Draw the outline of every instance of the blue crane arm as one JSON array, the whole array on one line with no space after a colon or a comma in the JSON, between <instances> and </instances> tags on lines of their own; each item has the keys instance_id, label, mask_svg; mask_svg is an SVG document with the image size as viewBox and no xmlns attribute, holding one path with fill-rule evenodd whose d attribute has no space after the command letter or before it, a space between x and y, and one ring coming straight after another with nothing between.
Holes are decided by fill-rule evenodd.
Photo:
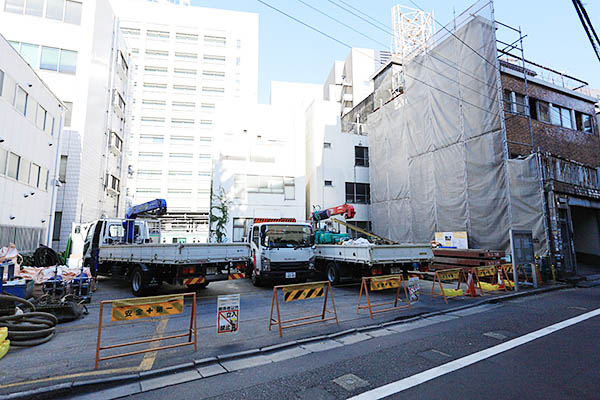
<instances>
[{"instance_id":1,"label":"blue crane arm","mask_svg":"<svg viewBox=\"0 0 600 400\"><path fill-rule=\"evenodd\" d=\"M130 207L126 210L125 220L123 223L125 233L124 241L128 243L133 243L134 235L135 224L134 219L141 214L152 214L157 216L164 215L167 210L167 204L165 199L156 199L148 202Z\"/></svg>"}]
</instances>

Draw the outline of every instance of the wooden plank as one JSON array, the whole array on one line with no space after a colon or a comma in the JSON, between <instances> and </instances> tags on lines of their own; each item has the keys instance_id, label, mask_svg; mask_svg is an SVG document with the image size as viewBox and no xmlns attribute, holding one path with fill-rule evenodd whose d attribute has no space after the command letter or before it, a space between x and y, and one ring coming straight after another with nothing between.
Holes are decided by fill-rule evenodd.
<instances>
[{"instance_id":1,"label":"wooden plank","mask_svg":"<svg viewBox=\"0 0 600 400\"><path fill-rule=\"evenodd\" d=\"M439 256L444 257L471 258L479 258L492 259L504 257L505 253L501 251L486 250L476 249L458 249L438 248L434 248L433 251L435 257Z\"/></svg>"},{"instance_id":2,"label":"wooden plank","mask_svg":"<svg viewBox=\"0 0 600 400\"><path fill-rule=\"evenodd\" d=\"M502 264L503 260L499 259L488 259L466 258L462 258L440 257L436 256L433 261L436 263L445 264L457 265L462 266L497 266Z\"/></svg>"}]
</instances>

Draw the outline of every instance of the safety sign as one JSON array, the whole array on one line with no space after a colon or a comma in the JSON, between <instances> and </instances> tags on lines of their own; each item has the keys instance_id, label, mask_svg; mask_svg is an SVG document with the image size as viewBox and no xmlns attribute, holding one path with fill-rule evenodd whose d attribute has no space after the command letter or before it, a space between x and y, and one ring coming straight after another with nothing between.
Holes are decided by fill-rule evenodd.
<instances>
[{"instance_id":1,"label":"safety sign","mask_svg":"<svg viewBox=\"0 0 600 400\"><path fill-rule=\"evenodd\" d=\"M217 304L217 334L232 333L237 333L239 328L239 327L240 294L235 295L219 296Z\"/></svg>"},{"instance_id":2,"label":"safety sign","mask_svg":"<svg viewBox=\"0 0 600 400\"><path fill-rule=\"evenodd\" d=\"M140 298L131 299L115 300L112 303L112 321L132 320L136 319L169 315L178 314L182 313L184 304L183 295L177 295L173 296L160 296Z\"/></svg>"},{"instance_id":3,"label":"safety sign","mask_svg":"<svg viewBox=\"0 0 600 400\"><path fill-rule=\"evenodd\" d=\"M408 282L408 287L410 302L413 303L417 302L419 299L419 292L420 288L419 281L419 277L409 277Z\"/></svg>"}]
</instances>

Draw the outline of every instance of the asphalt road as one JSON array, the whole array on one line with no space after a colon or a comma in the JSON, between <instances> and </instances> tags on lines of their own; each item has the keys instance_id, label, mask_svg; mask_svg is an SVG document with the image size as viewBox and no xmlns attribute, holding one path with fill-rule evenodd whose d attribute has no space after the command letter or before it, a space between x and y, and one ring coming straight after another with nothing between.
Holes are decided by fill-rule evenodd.
<instances>
[{"instance_id":1,"label":"asphalt road","mask_svg":"<svg viewBox=\"0 0 600 400\"><path fill-rule=\"evenodd\" d=\"M331 399L346 398L367 392L371 398L376 398L371 390L423 372L510 341L565 320L588 313L600 307L600 287L586 289L571 289L516 299L495 305L472 308L450 315L442 322L393 333L337 348L309 354L295 358L206 378L147 392L132 396L137 399L173 399L198 398L235 399ZM452 371L394 394L389 398L408 399L466 399L485 398L508 399L522 398L533 399L600 399L600 353L599 348L600 316L595 316L464 367Z\"/></svg>"}]
</instances>

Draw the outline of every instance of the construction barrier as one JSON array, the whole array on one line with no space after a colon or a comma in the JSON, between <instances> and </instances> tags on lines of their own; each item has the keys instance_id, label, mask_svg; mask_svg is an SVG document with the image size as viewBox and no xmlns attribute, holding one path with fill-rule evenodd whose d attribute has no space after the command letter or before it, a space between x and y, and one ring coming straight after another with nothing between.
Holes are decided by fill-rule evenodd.
<instances>
[{"instance_id":1,"label":"construction barrier","mask_svg":"<svg viewBox=\"0 0 600 400\"><path fill-rule=\"evenodd\" d=\"M402 275L386 275L388 276L368 277L363 277L362 279L357 308L357 314L362 309L368 309L370 318L373 318L373 314L406 308L410 310L410 301L405 283ZM378 303L371 303L369 296L369 289L372 291L376 291L396 288L396 295L394 301ZM402 306L398 306L398 302L401 288L403 289L407 305ZM367 302L367 306L361 306L361 300L363 292L364 291ZM393 304L393 307L391 307L374 311L373 308L383 306Z\"/></svg>"},{"instance_id":2,"label":"construction barrier","mask_svg":"<svg viewBox=\"0 0 600 400\"><path fill-rule=\"evenodd\" d=\"M496 284L496 280L500 279L499 281L503 282L502 276L498 274L500 270L494 266L486 266L484 267L474 267L472 272L476 275L479 287L482 292L489 291L506 290L505 285ZM491 282L482 281L481 278L490 278Z\"/></svg>"},{"instance_id":3,"label":"construction barrier","mask_svg":"<svg viewBox=\"0 0 600 400\"><path fill-rule=\"evenodd\" d=\"M517 265L517 275L519 278L519 282L521 281L520 278L521 274L522 274L524 278L524 282L525 282L529 283L529 279L528 275L523 266L524 265ZM512 278L513 276L513 265L511 264L503 264L500 268L504 271L505 275ZM506 285L512 288L514 288L514 282L509 278L508 277Z\"/></svg>"},{"instance_id":4,"label":"construction barrier","mask_svg":"<svg viewBox=\"0 0 600 400\"><path fill-rule=\"evenodd\" d=\"M435 270L434 277L431 291L430 300L434 297L443 297L446 304L447 304L447 297L459 296L463 294L460 288L461 282L467 282L462 268L452 268L454 269ZM457 281L457 285L456 289L445 289L442 284L442 281ZM435 293L436 282L439 286L440 290L439 294Z\"/></svg>"},{"instance_id":5,"label":"construction barrier","mask_svg":"<svg viewBox=\"0 0 600 400\"><path fill-rule=\"evenodd\" d=\"M278 326L280 338L282 334L283 329L304 325L335 320L338 324L337 312L335 306L331 284L327 281L304 284L279 285L273 287L273 292L269 324L269 331L274 325ZM318 314L301 317L285 320L281 320L279 301L277 293L281 289L285 302L318 298L323 297L323 302L322 313ZM328 297L331 297L332 310L327 309ZM273 318L273 313L275 307L277 318ZM326 319L326 313L334 314Z\"/></svg>"},{"instance_id":6,"label":"construction barrier","mask_svg":"<svg viewBox=\"0 0 600 400\"><path fill-rule=\"evenodd\" d=\"M1 359L5 356L8 351L10 347L10 340L7 339L8 333L8 328L6 327L0 327L0 359Z\"/></svg>"},{"instance_id":7,"label":"construction barrier","mask_svg":"<svg viewBox=\"0 0 600 400\"><path fill-rule=\"evenodd\" d=\"M206 279L205 277L197 277L195 278L188 278L183 280L183 284L186 285L190 286L191 285L197 285L205 283Z\"/></svg>"},{"instance_id":8,"label":"construction barrier","mask_svg":"<svg viewBox=\"0 0 600 400\"><path fill-rule=\"evenodd\" d=\"M96 352L95 369L97 369L100 361L129 356L161 350L174 348L183 346L194 345L194 350L197 350L196 317L196 293L186 293L182 294L134 298L130 299L112 300L101 301L100 306ZM113 345L101 346L102 321L104 306L110 304L112 321L129 321L143 318L167 316L182 313L184 308L184 303L185 297L192 297L189 331L186 333L130 342L125 342ZM168 345L164 346L101 357L100 351L152 342L178 338L188 336L187 342Z\"/></svg>"},{"instance_id":9,"label":"construction barrier","mask_svg":"<svg viewBox=\"0 0 600 400\"><path fill-rule=\"evenodd\" d=\"M228 276L228 280L234 280L241 279L245 278L245 273L230 273Z\"/></svg>"}]
</instances>

